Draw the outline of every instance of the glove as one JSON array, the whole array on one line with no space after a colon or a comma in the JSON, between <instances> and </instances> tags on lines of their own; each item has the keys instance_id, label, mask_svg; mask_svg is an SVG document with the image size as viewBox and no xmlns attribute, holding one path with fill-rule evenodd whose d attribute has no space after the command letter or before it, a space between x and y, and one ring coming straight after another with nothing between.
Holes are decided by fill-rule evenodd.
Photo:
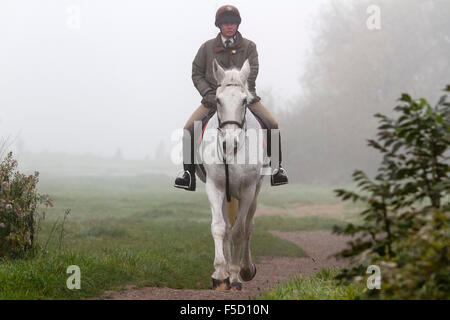
<instances>
[{"instance_id":1,"label":"glove","mask_svg":"<svg viewBox=\"0 0 450 320\"><path fill-rule=\"evenodd\" d=\"M216 100L216 96L215 93L210 93L203 97L203 98L201 102L204 106L211 109L215 109L217 106Z\"/></svg>"}]
</instances>

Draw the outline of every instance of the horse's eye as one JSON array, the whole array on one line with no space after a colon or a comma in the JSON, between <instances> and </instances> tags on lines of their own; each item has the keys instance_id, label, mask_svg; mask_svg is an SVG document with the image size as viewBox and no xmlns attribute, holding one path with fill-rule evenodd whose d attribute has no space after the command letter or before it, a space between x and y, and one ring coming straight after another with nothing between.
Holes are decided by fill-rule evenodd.
<instances>
[{"instance_id":1,"label":"horse's eye","mask_svg":"<svg viewBox=\"0 0 450 320\"><path fill-rule=\"evenodd\" d=\"M242 103L242 104L244 107L247 103L247 99L244 99Z\"/></svg>"},{"instance_id":2,"label":"horse's eye","mask_svg":"<svg viewBox=\"0 0 450 320\"><path fill-rule=\"evenodd\" d=\"M220 101L217 97L216 100L217 105L220 105Z\"/></svg>"}]
</instances>

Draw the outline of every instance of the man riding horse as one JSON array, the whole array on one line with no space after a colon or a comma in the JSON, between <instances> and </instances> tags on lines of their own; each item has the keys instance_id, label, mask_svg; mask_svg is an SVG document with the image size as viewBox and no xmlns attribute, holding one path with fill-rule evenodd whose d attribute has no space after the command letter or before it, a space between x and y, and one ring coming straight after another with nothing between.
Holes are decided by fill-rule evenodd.
<instances>
[{"instance_id":1,"label":"man riding horse","mask_svg":"<svg viewBox=\"0 0 450 320\"><path fill-rule=\"evenodd\" d=\"M260 99L257 95L255 85L259 67L258 56L255 43L242 37L238 29L241 22L240 14L236 6L226 5L219 8L216 13L215 24L221 30L216 38L205 42L200 48L193 62L192 71L192 79L195 86L203 98L200 105L191 116L184 127L183 144L183 158L184 172L176 178L174 186L180 188L191 191L195 191L196 186L194 152L195 147L194 140L194 121L206 121L215 113L217 105L216 98L217 83L213 73L213 59L217 60L224 69L241 68L248 58L251 70L248 80L248 89L255 98L248 103L248 107L256 117L268 131L268 152L270 156L270 130L278 130L278 123L266 108L261 104ZM287 184L288 178L285 170L281 165L281 138L278 142L279 150L279 166L272 171L271 186Z\"/></svg>"}]
</instances>

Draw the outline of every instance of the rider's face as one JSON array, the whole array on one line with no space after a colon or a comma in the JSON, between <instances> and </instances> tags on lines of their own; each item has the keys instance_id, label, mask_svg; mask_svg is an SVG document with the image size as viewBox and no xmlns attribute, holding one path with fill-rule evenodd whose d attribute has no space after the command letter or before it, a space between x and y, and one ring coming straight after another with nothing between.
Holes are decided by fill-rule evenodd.
<instances>
[{"instance_id":1,"label":"rider's face","mask_svg":"<svg viewBox=\"0 0 450 320\"><path fill-rule=\"evenodd\" d=\"M225 38L230 38L234 36L237 30L238 24L236 23L224 23L220 25L220 29L222 34Z\"/></svg>"}]
</instances>

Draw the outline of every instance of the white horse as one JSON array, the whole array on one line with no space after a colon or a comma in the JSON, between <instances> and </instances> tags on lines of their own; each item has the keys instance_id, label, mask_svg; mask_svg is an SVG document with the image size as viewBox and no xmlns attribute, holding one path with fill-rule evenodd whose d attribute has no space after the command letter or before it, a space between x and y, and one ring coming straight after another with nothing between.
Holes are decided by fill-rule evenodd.
<instances>
[{"instance_id":1,"label":"white horse","mask_svg":"<svg viewBox=\"0 0 450 320\"><path fill-rule=\"evenodd\" d=\"M263 153L262 138L262 131L258 122L251 112L247 112L247 104L251 101L252 96L247 87L247 79L250 73L250 67L248 59L240 70L234 69L225 71L214 59L213 64L214 76L219 86L216 93L217 105L217 111L205 129L205 133L210 132L216 135L211 139L204 133L203 144L200 149L205 171L196 170L199 177L206 185L206 190L210 203L212 215L211 230L215 246L214 272L212 275L213 289L220 290L229 289L242 290L242 281L250 281L256 275L256 267L252 262L250 247L250 239L253 227L253 219L257 204L257 198L263 181L265 168L270 170L268 157ZM211 155L211 151L216 154L215 161L205 161L206 157ZM249 139L249 131L258 133L257 139ZM244 251L241 259L242 247Z\"/></svg>"}]
</instances>

